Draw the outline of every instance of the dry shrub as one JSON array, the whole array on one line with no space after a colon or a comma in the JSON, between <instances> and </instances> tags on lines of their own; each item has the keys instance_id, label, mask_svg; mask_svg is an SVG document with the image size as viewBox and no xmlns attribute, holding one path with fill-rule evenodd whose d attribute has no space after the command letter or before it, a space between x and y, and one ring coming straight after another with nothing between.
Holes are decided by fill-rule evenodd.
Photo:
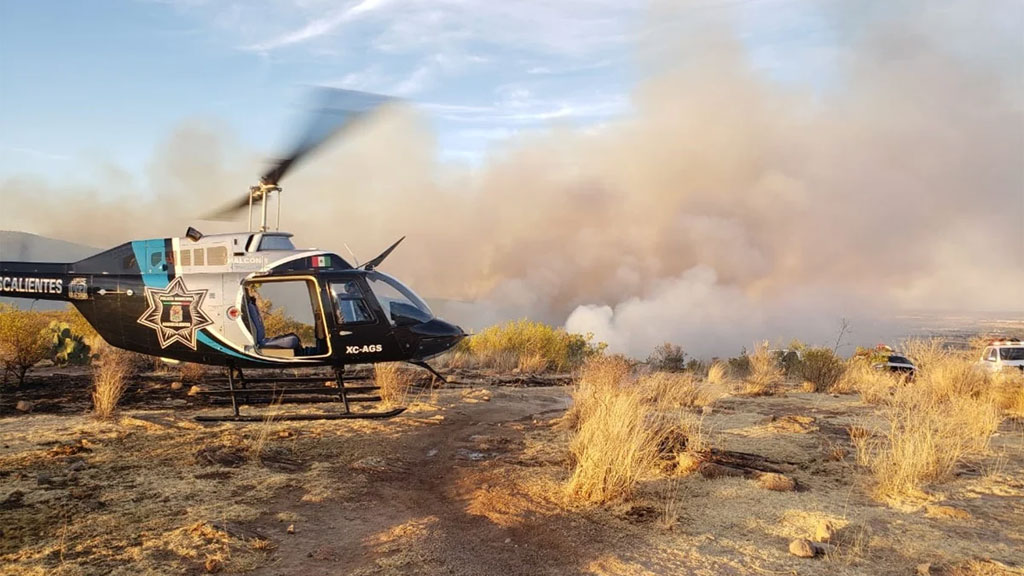
<instances>
[{"instance_id":1,"label":"dry shrub","mask_svg":"<svg viewBox=\"0 0 1024 576\"><path fill-rule=\"evenodd\" d=\"M643 392L633 381L629 364L617 358L601 358L587 364L572 395L577 425L570 443L570 450L575 466L568 484L568 494L582 501L600 503L628 497L642 474L646 472L658 458L659 433L649 423L649 413Z\"/></svg>"},{"instance_id":2,"label":"dry shrub","mask_svg":"<svg viewBox=\"0 0 1024 576\"><path fill-rule=\"evenodd\" d=\"M411 386L416 379L411 370L405 369L400 363L394 362L374 364L375 384L379 389L379 394L385 405L390 406L402 406L406 404Z\"/></svg>"},{"instance_id":3,"label":"dry shrub","mask_svg":"<svg viewBox=\"0 0 1024 576\"><path fill-rule=\"evenodd\" d=\"M995 380L993 391L995 403L998 408L1007 414L1019 418L1024 418L1024 374L999 375Z\"/></svg>"},{"instance_id":4,"label":"dry shrub","mask_svg":"<svg viewBox=\"0 0 1024 576\"><path fill-rule=\"evenodd\" d=\"M773 395L779 393L784 380L784 372L775 354L770 353L767 342L762 342L755 347L755 353L749 356L749 374L743 381L738 394L748 396L758 396Z\"/></svg>"},{"instance_id":5,"label":"dry shrub","mask_svg":"<svg viewBox=\"0 0 1024 576\"><path fill-rule=\"evenodd\" d=\"M721 386L725 387L728 383L729 379L729 371L728 367L724 362L716 361L709 367L706 380L709 385L716 386Z\"/></svg>"},{"instance_id":6,"label":"dry shrub","mask_svg":"<svg viewBox=\"0 0 1024 576\"><path fill-rule=\"evenodd\" d=\"M94 416L99 419L108 419L112 417L119 401L128 385L130 380L138 371L142 357L138 354L104 344L101 348L93 373L94 384L92 395L94 410Z\"/></svg>"},{"instance_id":7,"label":"dry shrub","mask_svg":"<svg viewBox=\"0 0 1024 576\"><path fill-rule=\"evenodd\" d=\"M195 363L190 363L186 362L178 366L179 377L182 382L193 383L202 383L206 378L208 371L208 367L204 365Z\"/></svg>"},{"instance_id":8,"label":"dry shrub","mask_svg":"<svg viewBox=\"0 0 1024 576\"><path fill-rule=\"evenodd\" d=\"M535 374L544 372L548 369L549 363L547 359L542 355L538 353L526 355L519 357L517 367L520 372L528 374Z\"/></svg>"},{"instance_id":9,"label":"dry shrub","mask_svg":"<svg viewBox=\"0 0 1024 576\"><path fill-rule=\"evenodd\" d=\"M873 473L877 497L892 500L919 496L926 485L947 480L964 459L987 450L990 438L999 426L1000 417L989 376L976 370L965 360L950 355L932 358L913 382L894 387L888 395L879 399L883 406L881 413L887 425L880 434L872 436L863 435L853 438L859 462Z\"/></svg>"},{"instance_id":10,"label":"dry shrub","mask_svg":"<svg viewBox=\"0 0 1024 576\"><path fill-rule=\"evenodd\" d=\"M668 372L656 372L641 377L638 384L648 401L658 402L666 406L674 408L685 407L704 407L712 404L726 394L726 390L723 385L698 380L692 373Z\"/></svg>"},{"instance_id":11,"label":"dry shrub","mask_svg":"<svg viewBox=\"0 0 1024 576\"><path fill-rule=\"evenodd\" d=\"M832 389L833 392L844 393L859 392L863 401L870 404L881 404L889 400L900 383L899 377L892 372L876 370L867 361L853 361L847 368L840 379Z\"/></svg>"},{"instance_id":12,"label":"dry shrub","mask_svg":"<svg viewBox=\"0 0 1024 576\"><path fill-rule=\"evenodd\" d=\"M629 361L621 357L598 356L585 363L572 393L573 405L563 420L572 427L570 453L574 468L566 489L570 496L584 502L603 503L629 497L641 477L660 468L684 473L694 467L693 453L706 450L708 443L702 427L702 419L679 407L706 406L721 394L687 374L656 373L637 377Z\"/></svg>"},{"instance_id":13,"label":"dry shrub","mask_svg":"<svg viewBox=\"0 0 1024 576\"><path fill-rule=\"evenodd\" d=\"M937 357L930 360L925 369L919 369L914 386L925 390L930 394L940 400L949 400L962 397L979 398L992 395L993 384L991 375L975 366L973 362L951 354L942 357Z\"/></svg>"},{"instance_id":14,"label":"dry shrub","mask_svg":"<svg viewBox=\"0 0 1024 576\"><path fill-rule=\"evenodd\" d=\"M842 377L844 372L844 365L841 359L829 348L814 347L804 350L802 360L797 371L804 381L810 383L806 390L814 392L825 392L835 387Z\"/></svg>"},{"instance_id":15,"label":"dry shrub","mask_svg":"<svg viewBox=\"0 0 1024 576\"><path fill-rule=\"evenodd\" d=\"M952 354L946 341L940 338L920 339L916 338L907 340L902 343L901 348L905 356L913 361L919 370L926 370L931 368L934 363L947 360Z\"/></svg>"},{"instance_id":16,"label":"dry shrub","mask_svg":"<svg viewBox=\"0 0 1024 576\"><path fill-rule=\"evenodd\" d=\"M46 332L51 320L41 312L21 310L8 304L0 304L0 363L2 363L2 375L0 375L0 383L6 385L9 375L15 375L19 385L23 383L28 370L37 363L51 356L51 336Z\"/></svg>"}]
</instances>

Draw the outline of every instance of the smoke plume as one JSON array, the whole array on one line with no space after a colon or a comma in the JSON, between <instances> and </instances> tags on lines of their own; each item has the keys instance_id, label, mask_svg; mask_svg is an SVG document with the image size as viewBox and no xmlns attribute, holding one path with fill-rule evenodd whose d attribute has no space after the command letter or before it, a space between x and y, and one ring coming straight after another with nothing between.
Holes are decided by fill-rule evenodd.
<instances>
[{"instance_id":1,"label":"smoke plume","mask_svg":"<svg viewBox=\"0 0 1024 576\"><path fill-rule=\"evenodd\" d=\"M1024 305L1024 46L989 5L955 4L942 12L925 3L908 3L886 17L833 10L837 39L834 76L818 81L781 83L755 67L728 22L717 22L686 42L648 38L636 57L663 70L635 89L632 116L594 131L560 125L510 141L480 168L465 171L438 163L435 142L423 118L410 108L392 110L367 125L366 129L309 161L284 183L283 228L297 232L297 243L331 249L347 257L345 242L365 261L402 234L410 237L384 266L425 296L467 302L446 307L453 319L475 327L501 319L530 317L593 333L619 351L640 355L669 340L698 355L731 354L756 339L800 337L816 343L834 339L840 317L853 317L861 340L885 333L894 316L917 310L1022 312ZM200 213L243 192L262 167L252 154L230 155L240 147L222 134L191 123L174 133L156 155L144 184L108 168L91 186L63 187L26 177L3 181L1 226L102 246L129 239L182 234L189 223L209 233L219 227L195 222Z\"/></svg>"}]
</instances>

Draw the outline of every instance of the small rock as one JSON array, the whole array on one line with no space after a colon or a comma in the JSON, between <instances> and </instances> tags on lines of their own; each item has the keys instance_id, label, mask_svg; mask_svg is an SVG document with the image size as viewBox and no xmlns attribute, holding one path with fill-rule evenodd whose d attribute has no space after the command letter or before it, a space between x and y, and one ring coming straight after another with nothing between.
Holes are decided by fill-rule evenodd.
<instances>
[{"instance_id":1,"label":"small rock","mask_svg":"<svg viewBox=\"0 0 1024 576\"><path fill-rule=\"evenodd\" d=\"M933 518L942 518L960 520L967 520L971 518L971 514L967 511L962 509L944 505L925 505L926 516Z\"/></svg>"},{"instance_id":2,"label":"small rock","mask_svg":"<svg viewBox=\"0 0 1024 576\"><path fill-rule=\"evenodd\" d=\"M919 576L931 576L931 563L921 563L916 566L916 574Z\"/></svg>"},{"instance_id":3,"label":"small rock","mask_svg":"<svg viewBox=\"0 0 1024 576\"><path fill-rule=\"evenodd\" d=\"M439 450L435 448L435 449L428 450L427 457L431 458L437 455Z\"/></svg>"},{"instance_id":4,"label":"small rock","mask_svg":"<svg viewBox=\"0 0 1024 576\"><path fill-rule=\"evenodd\" d=\"M831 541L835 534L835 528L833 524L827 520L819 520L815 529L815 541L823 543L827 543Z\"/></svg>"},{"instance_id":5,"label":"small rock","mask_svg":"<svg viewBox=\"0 0 1024 576\"><path fill-rule=\"evenodd\" d=\"M511 538L506 538L504 541L505 544L507 544L511 543Z\"/></svg>"},{"instance_id":6,"label":"small rock","mask_svg":"<svg viewBox=\"0 0 1024 576\"><path fill-rule=\"evenodd\" d=\"M289 524L286 530L287 534L295 534L295 528L294 524Z\"/></svg>"},{"instance_id":7,"label":"small rock","mask_svg":"<svg viewBox=\"0 0 1024 576\"><path fill-rule=\"evenodd\" d=\"M183 383L179 381L175 381L170 384L170 389L175 391L180 390L183 388Z\"/></svg>"},{"instance_id":8,"label":"small rock","mask_svg":"<svg viewBox=\"0 0 1024 576\"><path fill-rule=\"evenodd\" d=\"M813 543L806 539L796 539L790 542L789 551L792 555L803 558L811 558L815 556L818 550Z\"/></svg>"},{"instance_id":9,"label":"small rock","mask_svg":"<svg viewBox=\"0 0 1024 576\"><path fill-rule=\"evenodd\" d=\"M793 491L796 487L796 483L791 477L776 473L762 473L757 477L757 482L760 487L767 490L783 492Z\"/></svg>"},{"instance_id":10,"label":"small rock","mask_svg":"<svg viewBox=\"0 0 1024 576\"><path fill-rule=\"evenodd\" d=\"M69 471L73 472L77 472L86 469L89 465L83 460L75 460L69 467Z\"/></svg>"},{"instance_id":11,"label":"small rock","mask_svg":"<svg viewBox=\"0 0 1024 576\"><path fill-rule=\"evenodd\" d=\"M32 411L33 405L30 401L21 400L17 402L15 408L19 411L23 412L27 412Z\"/></svg>"},{"instance_id":12,"label":"small rock","mask_svg":"<svg viewBox=\"0 0 1024 576\"><path fill-rule=\"evenodd\" d=\"M202 388L201 387L197 385L193 385L189 390L187 393L188 396L195 396L201 392Z\"/></svg>"}]
</instances>

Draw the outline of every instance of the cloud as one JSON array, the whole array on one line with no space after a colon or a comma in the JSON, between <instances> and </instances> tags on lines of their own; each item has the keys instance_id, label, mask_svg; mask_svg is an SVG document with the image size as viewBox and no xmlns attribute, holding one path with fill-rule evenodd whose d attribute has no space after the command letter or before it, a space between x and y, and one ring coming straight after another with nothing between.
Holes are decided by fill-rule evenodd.
<instances>
[{"instance_id":1,"label":"cloud","mask_svg":"<svg viewBox=\"0 0 1024 576\"><path fill-rule=\"evenodd\" d=\"M389 0L360 0L346 8L322 15L314 19L301 28L275 37L269 40L246 46L246 50L258 52L265 52L288 46L303 43L330 34L344 24L380 9L391 1Z\"/></svg>"}]
</instances>

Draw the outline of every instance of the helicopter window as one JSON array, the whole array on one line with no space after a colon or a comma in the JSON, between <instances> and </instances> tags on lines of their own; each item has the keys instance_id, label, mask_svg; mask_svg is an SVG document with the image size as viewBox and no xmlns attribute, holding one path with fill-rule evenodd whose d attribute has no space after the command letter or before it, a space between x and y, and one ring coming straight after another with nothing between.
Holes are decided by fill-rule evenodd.
<instances>
[{"instance_id":1,"label":"helicopter window","mask_svg":"<svg viewBox=\"0 0 1024 576\"><path fill-rule=\"evenodd\" d=\"M211 266L223 266L227 264L227 248L223 246L215 246L207 249L207 263Z\"/></svg>"},{"instance_id":2,"label":"helicopter window","mask_svg":"<svg viewBox=\"0 0 1024 576\"><path fill-rule=\"evenodd\" d=\"M191 250L181 250L179 255L179 259L180 265L185 266L191 266Z\"/></svg>"},{"instance_id":3,"label":"helicopter window","mask_svg":"<svg viewBox=\"0 0 1024 576\"><path fill-rule=\"evenodd\" d=\"M204 253L205 255L204 249L198 248L193 250L194 262L194 266L203 266L205 262L204 257Z\"/></svg>"},{"instance_id":4,"label":"helicopter window","mask_svg":"<svg viewBox=\"0 0 1024 576\"><path fill-rule=\"evenodd\" d=\"M159 266L163 259L163 252L153 252L150 257L151 265L153 267Z\"/></svg>"},{"instance_id":5,"label":"helicopter window","mask_svg":"<svg viewBox=\"0 0 1024 576\"><path fill-rule=\"evenodd\" d=\"M294 246L291 240L286 236L268 235L261 238L258 250L262 251L271 250L294 250Z\"/></svg>"},{"instance_id":6,"label":"helicopter window","mask_svg":"<svg viewBox=\"0 0 1024 576\"><path fill-rule=\"evenodd\" d=\"M136 258L134 254L130 254L124 258L123 262L123 266L125 270L134 270L137 266L137 262Z\"/></svg>"},{"instance_id":7,"label":"helicopter window","mask_svg":"<svg viewBox=\"0 0 1024 576\"><path fill-rule=\"evenodd\" d=\"M336 302L336 317L338 324L349 324L373 321L373 317L370 312L357 283L353 281L331 283L331 289Z\"/></svg>"},{"instance_id":8,"label":"helicopter window","mask_svg":"<svg viewBox=\"0 0 1024 576\"><path fill-rule=\"evenodd\" d=\"M398 324L404 322L422 322L429 321L433 315L426 303L413 292L394 278L385 274L374 271L366 276L371 288L392 324Z\"/></svg>"}]
</instances>

